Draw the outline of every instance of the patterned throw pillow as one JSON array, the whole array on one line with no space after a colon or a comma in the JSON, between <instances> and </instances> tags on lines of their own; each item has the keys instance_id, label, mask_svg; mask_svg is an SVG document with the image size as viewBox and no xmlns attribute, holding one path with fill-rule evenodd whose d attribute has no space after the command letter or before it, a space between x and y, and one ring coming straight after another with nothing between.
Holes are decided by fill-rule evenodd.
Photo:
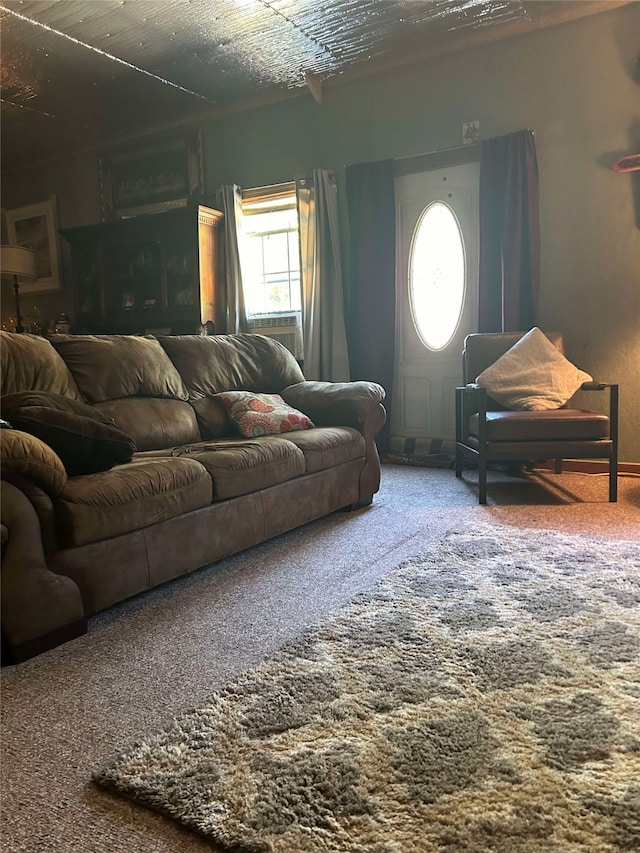
<instances>
[{"instance_id":1,"label":"patterned throw pillow","mask_svg":"<svg viewBox=\"0 0 640 853\"><path fill-rule=\"evenodd\" d=\"M259 394L246 391L230 391L213 395L225 406L230 418L241 434L246 437L255 437L313 428L314 424L305 414L287 404L279 394Z\"/></svg>"}]
</instances>

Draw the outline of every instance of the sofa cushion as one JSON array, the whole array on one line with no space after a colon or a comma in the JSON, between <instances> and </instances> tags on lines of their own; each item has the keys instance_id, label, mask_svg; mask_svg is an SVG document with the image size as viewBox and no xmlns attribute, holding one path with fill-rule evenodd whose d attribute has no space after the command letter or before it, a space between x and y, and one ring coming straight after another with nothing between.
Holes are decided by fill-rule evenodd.
<instances>
[{"instance_id":1,"label":"sofa cushion","mask_svg":"<svg viewBox=\"0 0 640 853\"><path fill-rule=\"evenodd\" d=\"M95 409L112 418L118 426L135 440L138 450L148 450L159 449L200 440L201 436L194 410L189 403L179 400L150 397L128 397L95 404Z\"/></svg>"},{"instance_id":2,"label":"sofa cushion","mask_svg":"<svg viewBox=\"0 0 640 853\"><path fill-rule=\"evenodd\" d=\"M0 434L0 450L2 478L13 482L15 478L25 478L33 482L54 500L65 487L68 477L61 460L48 445L36 437L18 429L1 429Z\"/></svg>"},{"instance_id":3,"label":"sofa cushion","mask_svg":"<svg viewBox=\"0 0 640 853\"><path fill-rule=\"evenodd\" d=\"M115 467L109 471L82 477L70 478L55 505L61 547L73 547L103 540L159 523L210 504L212 497L211 478L202 465L190 458L137 458L128 464Z\"/></svg>"},{"instance_id":4,"label":"sofa cushion","mask_svg":"<svg viewBox=\"0 0 640 853\"><path fill-rule=\"evenodd\" d=\"M190 401L195 412L202 439L214 439L226 436L236 435L237 431L230 419L227 410L220 400L215 397L204 397Z\"/></svg>"},{"instance_id":5,"label":"sofa cushion","mask_svg":"<svg viewBox=\"0 0 640 853\"><path fill-rule=\"evenodd\" d=\"M277 394L263 394L244 391L230 391L215 395L225 407L231 420L242 436L255 437L308 429L314 426L313 422L302 412L290 406Z\"/></svg>"},{"instance_id":6,"label":"sofa cushion","mask_svg":"<svg viewBox=\"0 0 640 853\"><path fill-rule=\"evenodd\" d=\"M86 400L93 403L133 396L159 397L187 400L188 394L180 375L156 339L152 337L117 335L60 335L51 335L50 340L72 373L79 389Z\"/></svg>"},{"instance_id":7,"label":"sofa cushion","mask_svg":"<svg viewBox=\"0 0 640 853\"><path fill-rule=\"evenodd\" d=\"M110 419L98 412L91 406L82 402L46 392L20 392L5 396L2 401L3 414L14 427L34 435L51 447L61 460L67 472L71 476L107 470L117 464L129 461L136 449L135 442L117 427Z\"/></svg>"},{"instance_id":8,"label":"sofa cushion","mask_svg":"<svg viewBox=\"0 0 640 853\"><path fill-rule=\"evenodd\" d=\"M277 393L289 385L303 381L304 377L300 368L293 355L283 346L276 341L259 335L236 334L209 336L164 336L157 338L185 382L191 399L212 396L217 393L229 390L245 390L268 393Z\"/></svg>"},{"instance_id":9,"label":"sofa cushion","mask_svg":"<svg viewBox=\"0 0 640 853\"><path fill-rule=\"evenodd\" d=\"M75 380L63 360L47 339L32 334L18 334L0 331L0 392L3 396L20 391L35 390L47 391L63 395L73 399L81 399Z\"/></svg>"},{"instance_id":10,"label":"sofa cushion","mask_svg":"<svg viewBox=\"0 0 640 853\"><path fill-rule=\"evenodd\" d=\"M584 382L591 381L592 377L572 364L549 340L539 328L534 327L521 338L503 355L478 375L476 381L494 400L512 410L548 410L560 408L571 398Z\"/></svg>"},{"instance_id":11,"label":"sofa cushion","mask_svg":"<svg viewBox=\"0 0 640 853\"><path fill-rule=\"evenodd\" d=\"M305 473L309 474L335 467L357 459L363 459L366 455L366 444L363 435L355 429L348 427L323 427L287 433L286 440L296 445L303 453L305 460ZM260 440L266 441L279 440L271 436L266 436Z\"/></svg>"},{"instance_id":12,"label":"sofa cushion","mask_svg":"<svg viewBox=\"0 0 640 853\"><path fill-rule=\"evenodd\" d=\"M139 454L136 458L166 457L170 456L196 460L206 468L213 480L213 494L215 502L259 491L305 474L305 461L303 453L291 442L283 438L273 436L266 439L222 439L215 441L206 441L148 454Z\"/></svg>"}]
</instances>

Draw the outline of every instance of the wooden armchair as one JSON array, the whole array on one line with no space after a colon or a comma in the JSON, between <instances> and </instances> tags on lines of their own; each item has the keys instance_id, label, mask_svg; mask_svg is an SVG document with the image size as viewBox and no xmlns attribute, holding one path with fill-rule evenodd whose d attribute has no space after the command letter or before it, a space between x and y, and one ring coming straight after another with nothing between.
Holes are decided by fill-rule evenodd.
<instances>
[{"instance_id":1,"label":"wooden armchair","mask_svg":"<svg viewBox=\"0 0 640 853\"><path fill-rule=\"evenodd\" d=\"M514 345L526 333L480 333L468 335L465 340L463 355L463 374L465 385L456 389L456 452L455 475L462 478L464 456L469 455L477 459L479 483L479 504L487 504L487 465L491 462L521 462L530 467L543 461L555 459L555 473L561 473L563 459L607 459L609 463L609 502L617 501L618 429L618 385L591 381L583 383L581 390L601 392L609 388L609 414L566 407L541 410L507 410L488 395L487 391L476 383L476 378ZM546 333L547 338L563 353L563 342L561 333Z\"/></svg>"}]
</instances>

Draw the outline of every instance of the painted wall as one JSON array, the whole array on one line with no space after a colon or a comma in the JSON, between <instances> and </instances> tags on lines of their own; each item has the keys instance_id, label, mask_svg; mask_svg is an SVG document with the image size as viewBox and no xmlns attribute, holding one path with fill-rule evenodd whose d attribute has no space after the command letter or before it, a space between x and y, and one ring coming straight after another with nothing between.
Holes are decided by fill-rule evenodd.
<instances>
[{"instance_id":1,"label":"painted wall","mask_svg":"<svg viewBox=\"0 0 640 853\"><path fill-rule=\"evenodd\" d=\"M310 95L212 121L203 127L207 200L214 204L216 187L234 182L246 187L283 181L316 168L342 169L346 164L391 157L398 158L460 145L462 122L479 118L482 138L529 127L535 131L541 182L541 326L564 331L568 356L591 374L621 385L621 459L640 462L640 173L619 175L610 166L619 155L640 152L640 87L637 33L640 29L640 3L581 20L391 71L382 75L325 89L324 103L318 106ZM28 204L54 192L58 195L61 228L99 220L95 156L87 155L78 162L17 182L17 175L3 185L4 206Z\"/></svg>"}]
</instances>

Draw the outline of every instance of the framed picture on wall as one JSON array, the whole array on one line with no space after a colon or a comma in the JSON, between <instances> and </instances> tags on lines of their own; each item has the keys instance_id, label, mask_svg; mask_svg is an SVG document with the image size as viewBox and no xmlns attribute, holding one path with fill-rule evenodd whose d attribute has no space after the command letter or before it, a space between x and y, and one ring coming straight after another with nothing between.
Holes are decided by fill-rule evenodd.
<instances>
[{"instance_id":1,"label":"framed picture on wall","mask_svg":"<svg viewBox=\"0 0 640 853\"><path fill-rule=\"evenodd\" d=\"M148 213L154 213L185 206L191 201L197 202L201 201L203 190L203 176L200 131L191 131L184 133L138 143L132 146L114 148L104 152L99 157L99 172L103 221Z\"/></svg>"},{"instance_id":2,"label":"framed picture on wall","mask_svg":"<svg viewBox=\"0 0 640 853\"><path fill-rule=\"evenodd\" d=\"M55 194L43 202L4 211L8 240L10 244L31 248L36 256L36 268L38 277L35 281L21 282L20 293L34 293L61 290L59 268L57 207Z\"/></svg>"}]
</instances>

